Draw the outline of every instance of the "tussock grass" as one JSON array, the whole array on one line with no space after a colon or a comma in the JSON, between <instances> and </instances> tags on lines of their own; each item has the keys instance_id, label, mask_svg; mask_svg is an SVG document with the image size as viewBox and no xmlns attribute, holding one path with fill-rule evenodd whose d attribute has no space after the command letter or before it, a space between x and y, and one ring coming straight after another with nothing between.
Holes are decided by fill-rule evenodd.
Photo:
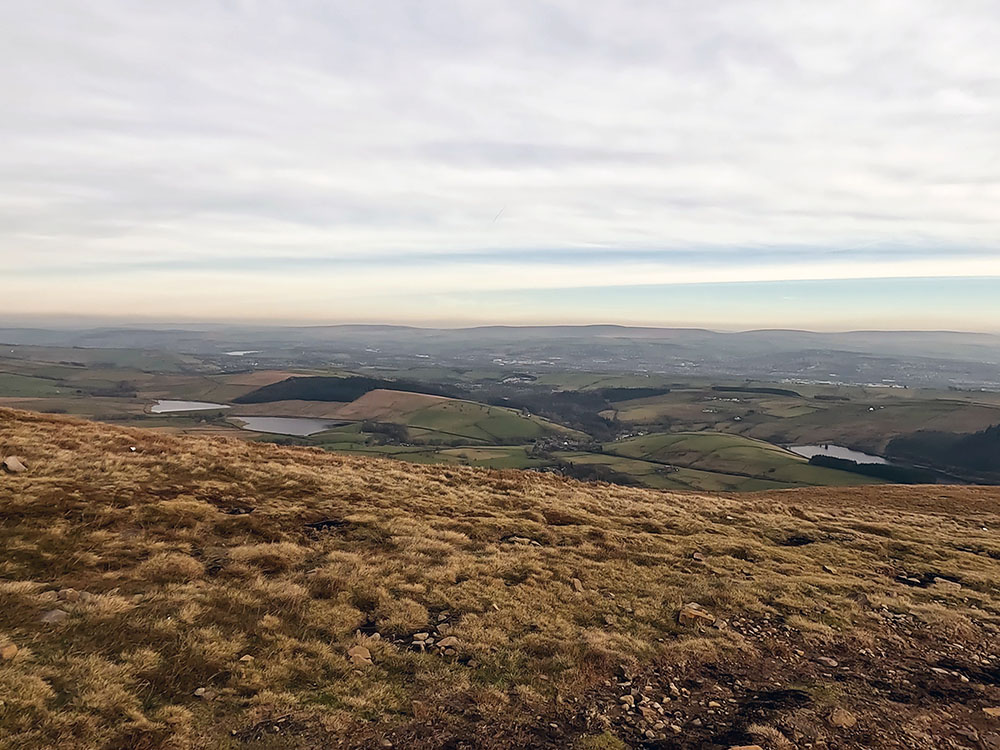
<instances>
[{"instance_id":1,"label":"tussock grass","mask_svg":"<svg viewBox=\"0 0 1000 750\"><path fill-rule=\"evenodd\" d=\"M999 621L1000 550L990 529L1000 525L1000 491L980 488L894 487L823 488L725 497L582 484L549 475L416 465L223 439L181 438L0 409L0 453L24 456L30 471L0 477L0 642L19 645L17 656L0 664L0 748L190 748L374 746L387 732L410 737L412 747L438 747L442 737L464 736L479 747L531 746L528 731L542 717L562 717L624 665L707 665L759 649L734 630L690 630L676 623L680 605L695 600L724 619L774 617L818 646L848 635L858 643L880 643L880 626L869 614L882 605L918 619L925 639L974 638ZM459 641L454 657L410 647L411 636L439 625ZM903 585L896 577L902 573L946 575L962 581L961 590ZM614 733L581 729L570 747L622 748ZM371 665L352 665L346 651L358 643L370 649ZM286 728L268 739L253 727L281 719ZM754 727L764 741L781 747L778 729ZM64 621L47 625L40 618L55 608L68 613ZM71 600L58 593L69 587L88 596Z\"/></svg>"}]
</instances>

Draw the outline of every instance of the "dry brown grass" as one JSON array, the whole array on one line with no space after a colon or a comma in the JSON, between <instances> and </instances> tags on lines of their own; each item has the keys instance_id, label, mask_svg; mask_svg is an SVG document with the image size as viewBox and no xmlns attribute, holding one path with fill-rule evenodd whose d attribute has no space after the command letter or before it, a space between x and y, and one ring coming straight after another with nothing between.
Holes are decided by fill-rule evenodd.
<instances>
[{"instance_id":1,"label":"dry brown grass","mask_svg":"<svg viewBox=\"0 0 1000 750\"><path fill-rule=\"evenodd\" d=\"M781 621L804 648L889 643L881 613L903 612L916 623L923 643L983 642L1000 621L999 493L996 489L892 487L808 490L728 497L667 493L579 483L548 475L415 465L231 440L183 438L0 409L0 454L24 456L30 471L0 477L0 642L19 646L15 658L0 663L0 748L268 748L371 747L390 734L400 747L440 747L459 738L471 747L542 747L538 727L558 722L564 735L554 746L620 747L614 735L581 719L590 699L619 667L689 669L757 658L766 648L733 629L690 631L676 624L679 606L693 600L723 617ZM459 644L454 658L409 648L411 635L434 628L442 614ZM961 579L962 589L906 586L895 579L900 572ZM356 667L346 657L355 643L369 648L373 665ZM64 622L45 624L40 617L58 607L69 613ZM781 744L779 729L755 727L764 741ZM94 595L70 601L55 593L67 587ZM194 696L203 687L213 701ZM305 526L329 520L324 530Z\"/></svg>"}]
</instances>

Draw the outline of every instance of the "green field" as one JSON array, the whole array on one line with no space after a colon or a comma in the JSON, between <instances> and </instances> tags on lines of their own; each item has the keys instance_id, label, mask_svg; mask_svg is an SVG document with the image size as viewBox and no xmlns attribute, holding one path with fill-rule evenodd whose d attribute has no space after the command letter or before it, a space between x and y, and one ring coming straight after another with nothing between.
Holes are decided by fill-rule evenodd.
<instances>
[{"instance_id":1,"label":"green field","mask_svg":"<svg viewBox=\"0 0 1000 750\"><path fill-rule=\"evenodd\" d=\"M719 432L739 434L783 445L820 442L834 442L879 454L893 437L925 429L953 432L974 432L1000 422L1000 407L994 394L947 394L935 392L855 386L787 385L800 396L757 393L715 391L711 386L676 387L668 394L616 403L601 415L632 425L647 426L654 431Z\"/></svg>"},{"instance_id":2,"label":"green field","mask_svg":"<svg viewBox=\"0 0 1000 750\"><path fill-rule=\"evenodd\" d=\"M525 416L514 410L459 400L447 400L408 415L405 419L406 426L430 430L446 435L491 443L501 444L526 441L552 434L573 434L571 430L535 417Z\"/></svg>"},{"instance_id":3,"label":"green field","mask_svg":"<svg viewBox=\"0 0 1000 750\"><path fill-rule=\"evenodd\" d=\"M682 467L667 467L662 464L646 460L630 458L603 453L571 452L558 452L558 458L568 463L576 465L601 465L630 478L640 485L656 489L674 490L721 491L753 491L794 487L800 484L726 474Z\"/></svg>"},{"instance_id":4,"label":"green field","mask_svg":"<svg viewBox=\"0 0 1000 750\"><path fill-rule=\"evenodd\" d=\"M0 373L0 396L7 398L36 398L57 397L61 395L68 395L72 393L72 389L65 386L54 380L17 374L5 373Z\"/></svg>"},{"instance_id":5,"label":"green field","mask_svg":"<svg viewBox=\"0 0 1000 750\"><path fill-rule=\"evenodd\" d=\"M741 489L761 489L808 485L853 485L877 483L874 479L851 473L811 465L804 459L775 445L737 435L718 433L654 433L603 445L605 454L626 460L638 460L662 467L666 466L718 475L714 480L736 485ZM704 482L706 477L692 477ZM706 486L702 489L723 489ZM634 468L625 472L633 474Z\"/></svg>"}]
</instances>

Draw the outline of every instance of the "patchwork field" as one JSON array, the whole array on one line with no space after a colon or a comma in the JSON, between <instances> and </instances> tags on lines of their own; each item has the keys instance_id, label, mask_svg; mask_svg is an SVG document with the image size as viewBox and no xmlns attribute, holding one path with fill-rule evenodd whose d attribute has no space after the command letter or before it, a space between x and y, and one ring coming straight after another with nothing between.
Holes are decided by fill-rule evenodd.
<instances>
[{"instance_id":1,"label":"patchwork field","mask_svg":"<svg viewBox=\"0 0 1000 750\"><path fill-rule=\"evenodd\" d=\"M636 425L653 425L686 431L730 432L782 444L829 442L880 452L892 437L924 429L959 432L975 432L1000 422L1000 407L995 394L964 394L960 399L924 391L911 393L904 389L849 387L794 386L781 386L798 390L799 396L749 392L717 391L714 386L678 388L665 395L619 402L602 415Z\"/></svg>"},{"instance_id":2,"label":"patchwork field","mask_svg":"<svg viewBox=\"0 0 1000 750\"><path fill-rule=\"evenodd\" d=\"M772 444L738 435L719 433L655 433L607 444L603 447L607 453L709 472L763 480L789 486L805 484L828 485L851 485L877 483L877 480L846 472L811 465L804 458Z\"/></svg>"}]
</instances>

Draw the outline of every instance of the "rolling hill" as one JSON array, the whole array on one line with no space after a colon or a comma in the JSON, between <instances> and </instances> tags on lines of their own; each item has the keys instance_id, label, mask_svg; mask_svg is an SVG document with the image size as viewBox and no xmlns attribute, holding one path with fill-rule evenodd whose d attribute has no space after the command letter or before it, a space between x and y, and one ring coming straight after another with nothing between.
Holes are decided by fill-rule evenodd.
<instances>
[{"instance_id":1,"label":"rolling hill","mask_svg":"<svg viewBox=\"0 0 1000 750\"><path fill-rule=\"evenodd\" d=\"M360 748L570 748L852 748L997 747L1000 742L1000 543L1000 489L954 486L818 488L737 495L665 492L576 482L549 474L413 464L227 439L188 438L0 408L0 504L0 748L270 749Z\"/></svg>"}]
</instances>

